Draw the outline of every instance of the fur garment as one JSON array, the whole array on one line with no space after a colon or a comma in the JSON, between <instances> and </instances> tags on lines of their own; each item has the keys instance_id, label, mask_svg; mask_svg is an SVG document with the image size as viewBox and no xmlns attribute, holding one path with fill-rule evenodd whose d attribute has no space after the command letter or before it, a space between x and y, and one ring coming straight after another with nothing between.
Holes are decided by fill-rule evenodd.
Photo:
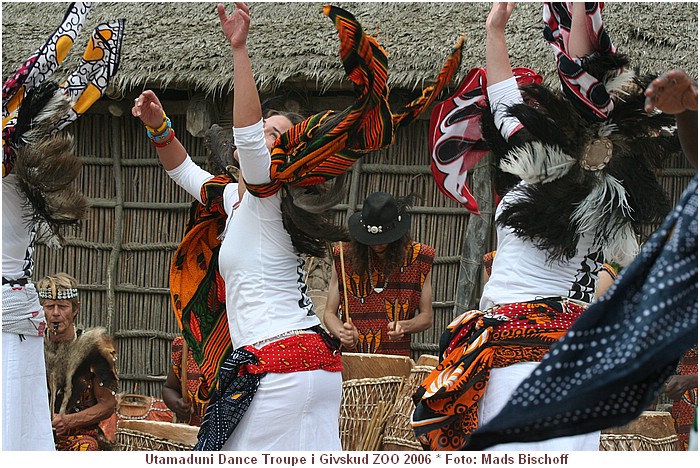
<instances>
[{"instance_id":1,"label":"fur garment","mask_svg":"<svg viewBox=\"0 0 700 468\"><path fill-rule=\"evenodd\" d=\"M113 340L107 336L105 328L95 328L86 331L78 330L76 338L69 342L56 343L49 340L48 334L45 343L45 354L47 373L47 380L49 387L52 410L56 412L56 406L60 405L59 414L71 413L77 402L87 389L80 376L94 375L103 386L117 393L119 380L115 368L117 356L116 350Z\"/></svg>"}]
</instances>

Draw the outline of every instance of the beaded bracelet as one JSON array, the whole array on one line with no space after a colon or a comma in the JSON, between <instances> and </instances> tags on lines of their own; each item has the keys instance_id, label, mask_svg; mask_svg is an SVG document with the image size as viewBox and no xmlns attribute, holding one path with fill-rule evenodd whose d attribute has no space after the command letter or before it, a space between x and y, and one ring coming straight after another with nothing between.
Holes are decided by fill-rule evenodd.
<instances>
[{"instance_id":1,"label":"beaded bracelet","mask_svg":"<svg viewBox=\"0 0 700 468\"><path fill-rule=\"evenodd\" d=\"M174 131L169 125L162 134L156 135L148 134L151 141L158 143L169 139Z\"/></svg>"},{"instance_id":2,"label":"beaded bracelet","mask_svg":"<svg viewBox=\"0 0 700 468\"><path fill-rule=\"evenodd\" d=\"M170 118L166 117L163 124L159 128L154 130L150 127L146 125L147 132L147 136L152 139L159 137L167 133L168 129L172 128Z\"/></svg>"},{"instance_id":3,"label":"beaded bracelet","mask_svg":"<svg viewBox=\"0 0 700 468\"><path fill-rule=\"evenodd\" d=\"M155 137L151 139L151 143L154 147L159 148L163 148L169 145L173 141L175 137L175 133L173 129L169 127L169 131L167 133L168 136L167 139L160 139L156 141Z\"/></svg>"},{"instance_id":4,"label":"beaded bracelet","mask_svg":"<svg viewBox=\"0 0 700 468\"><path fill-rule=\"evenodd\" d=\"M167 126L170 126L170 121L166 114L165 115L165 111L163 111L163 120L161 125L156 129L153 128L148 125L144 125L149 133L157 135L163 132ZM149 137L151 136L150 134Z\"/></svg>"}]
</instances>

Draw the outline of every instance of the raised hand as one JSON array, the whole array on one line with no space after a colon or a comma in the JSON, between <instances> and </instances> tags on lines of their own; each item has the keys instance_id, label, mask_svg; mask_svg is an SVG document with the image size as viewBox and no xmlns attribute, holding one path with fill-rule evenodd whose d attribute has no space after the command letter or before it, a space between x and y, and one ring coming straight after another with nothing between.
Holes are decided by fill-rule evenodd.
<instances>
[{"instance_id":1,"label":"raised hand","mask_svg":"<svg viewBox=\"0 0 700 468\"><path fill-rule=\"evenodd\" d=\"M652 112L655 108L667 114L676 115L688 110L693 111L697 111L697 100L698 96L697 85L683 70L676 69L658 77L651 82L645 91L645 111Z\"/></svg>"},{"instance_id":2,"label":"raised hand","mask_svg":"<svg viewBox=\"0 0 700 468\"><path fill-rule=\"evenodd\" d=\"M494 2L486 21L486 25L487 31L504 31L507 23L515 6L515 2Z\"/></svg>"},{"instance_id":3,"label":"raised hand","mask_svg":"<svg viewBox=\"0 0 700 468\"><path fill-rule=\"evenodd\" d=\"M147 90L141 93L135 100L134 105L132 108L132 115L140 119L144 124L154 128L160 127L164 119L164 111L160 102L153 91Z\"/></svg>"},{"instance_id":4,"label":"raised hand","mask_svg":"<svg viewBox=\"0 0 700 468\"><path fill-rule=\"evenodd\" d=\"M222 31L233 48L245 47L250 24L249 7L243 2L235 2L236 9L231 16L227 16L224 5L218 3L217 10L220 20Z\"/></svg>"}]
</instances>

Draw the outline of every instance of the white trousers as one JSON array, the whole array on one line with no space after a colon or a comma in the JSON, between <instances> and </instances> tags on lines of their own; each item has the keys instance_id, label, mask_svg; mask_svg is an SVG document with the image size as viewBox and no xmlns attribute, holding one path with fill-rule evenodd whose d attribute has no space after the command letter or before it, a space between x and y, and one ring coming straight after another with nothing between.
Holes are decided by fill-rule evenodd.
<instances>
[{"instance_id":1,"label":"white trousers","mask_svg":"<svg viewBox=\"0 0 700 468\"><path fill-rule=\"evenodd\" d=\"M18 334L2 332L2 450L41 451L54 451L55 447L52 433L51 418L49 407L44 354L44 337L24 335L22 341Z\"/></svg>"},{"instance_id":2,"label":"white trousers","mask_svg":"<svg viewBox=\"0 0 700 468\"><path fill-rule=\"evenodd\" d=\"M269 373L262 378L260 384L249 408L231 436L222 447L222 451L340 451L341 447L338 424L342 389L342 379L341 372L331 372L323 370L315 370L281 374Z\"/></svg>"},{"instance_id":3,"label":"white trousers","mask_svg":"<svg viewBox=\"0 0 700 468\"><path fill-rule=\"evenodd\" d=\"M479 425L483 425L495 417L510 399L510 395L514 392L521 382L531 374L539 363L535 362L524 362L515 364L502 368L495 368L491 369L488 385L482 399L478 402ZM495 445L485 450L498 451L598 451L600 442L600 430L589 433L575 436L563 437L537 442L516 442Z\"/></svg>"}]
</instances>

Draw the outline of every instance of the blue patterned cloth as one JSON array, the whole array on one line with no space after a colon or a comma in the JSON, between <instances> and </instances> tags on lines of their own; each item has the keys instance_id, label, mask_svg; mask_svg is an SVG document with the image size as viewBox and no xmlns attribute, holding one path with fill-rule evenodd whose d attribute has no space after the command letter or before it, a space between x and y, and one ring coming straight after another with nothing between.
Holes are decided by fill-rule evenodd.
<instances>
[{"instance_id":1,"label":"blue patterned cloth","mask_svg":"<svg viewBox=\"0 0 700 468\"><path fill-rule=\"evenodd\" d=\"M195 451L220 451L239 423L248 409L257 390L261 379L266 373L252 374L247 373L239 376L239 370L244 366L258 363L258 358L252 353L240 347L232 352L221 365L218 375L218 385L211 398L202 422L198 437L198 441L194 448Z\"/></svg>"},{"instance_id":2,"label":"blue patterned cloth","mask_svg":"<svg viewBox=\"0 0 700 468\"><path fill-rule=\"evenodd\" d=\"M539 441L564 436L576 435L623 425L635 419L656 399L668 377L674 374L678 362L687 350L698 343L698 206L697 201L698 179L696 175L684 192L679 202L660 227L644 245L641 251L601 299L590 306L574 324L566 335L553 347L530 377L523 381L511 397L510 401L494 419L474 432L465 450L480 450L499 443Z\"/></svg>"}]
</instances>

